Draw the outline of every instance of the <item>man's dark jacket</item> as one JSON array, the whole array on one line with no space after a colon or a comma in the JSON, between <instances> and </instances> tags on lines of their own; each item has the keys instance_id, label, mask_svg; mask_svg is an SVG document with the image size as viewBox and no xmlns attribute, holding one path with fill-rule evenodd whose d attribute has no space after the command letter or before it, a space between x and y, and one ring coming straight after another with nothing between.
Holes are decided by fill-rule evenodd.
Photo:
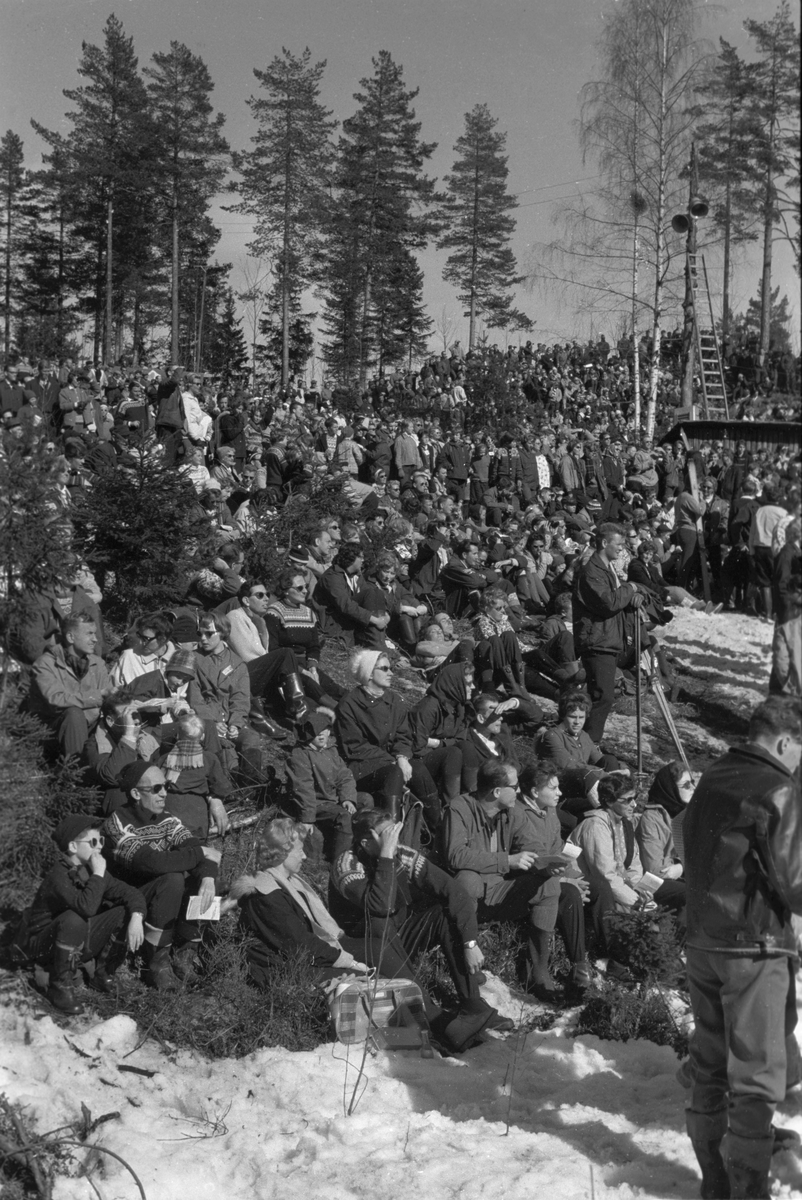
<instances>
[{"instance_id":1,"label":"man's dark jacket","mask_svg":"<svg viewBox=\"0 0 802 1200\"><path fill-rule=\"evenodd\" d=\"M687 940L690 947L736 954L795 954L795 940L790 914L802 915L802 799L798 782L777 760L759 745L748 743L730 750L703 774L683 820L687 894Z\"/></svg>"},{"instance_id":2,"label":"man's dark jacket","mask_svg":"<svg viewBox=\"0 0 802 1200\"><path fill-rule=\"evenodd\" d=\"M577 654L581 656L605 653L620 653L625 647L625 613L638 589L631 583L616 584L612 570L600 552L596 552L578 571L574 583L573 608L574 637Z\"/></svg>"}]
</instances>

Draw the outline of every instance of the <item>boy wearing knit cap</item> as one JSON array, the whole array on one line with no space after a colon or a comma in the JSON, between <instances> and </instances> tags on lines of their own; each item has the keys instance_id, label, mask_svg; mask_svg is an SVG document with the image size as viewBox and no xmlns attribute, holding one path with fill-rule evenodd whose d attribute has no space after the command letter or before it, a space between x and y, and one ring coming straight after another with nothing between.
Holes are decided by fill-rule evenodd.
<instances>
[{"instance_id":1,"label":"boy wearing knit cap","mask_svg":"<svg viewBox=\"0 0 802 1200\"><path fill-rule=\"evenodd\" d=\"M75 994L78 964L95 958L94 986L104 991L113 991L112 976L128 949L135 952L143 943L146 900L137 889L113 877L108 871L102 851L104 838L98 832L103 819L84 814L70 814L61 821L53 835L60 852L58 860L43 880L15 942L24 956L49 967L48 1001L60 1011L73 1015L84 1011ZM128 914L128 921L124 939L117 933Z\"/></svg>"},{"instance_id":2,"label":"boy wearing knit cap","mask_svg":"<svg viewBox=\"0 0 802 1200\"><path fill-rule=\"evenodd\" d=\"M323 834L325 856L330 863L351 846L352 837L351 816L359 810L373 807L373 798L366 793L358 793L353 775L330 740L332 716L328 710L321 708L307 716L300 727L299 742L290 755L288 773L293 792L293 814L309 835L317 825Z\"/></svg>"}]
</instances>

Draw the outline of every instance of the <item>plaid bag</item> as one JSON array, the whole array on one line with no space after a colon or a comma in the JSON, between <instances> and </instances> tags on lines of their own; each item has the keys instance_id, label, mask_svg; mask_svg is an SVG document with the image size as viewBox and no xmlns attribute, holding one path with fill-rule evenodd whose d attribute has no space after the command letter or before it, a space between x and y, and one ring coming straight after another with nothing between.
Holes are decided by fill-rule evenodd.
<instances>
[{"instance_id":1,"label":"plaid bag","mask_svg":"<svg viewBox=\"0 0 802 1200\"><path fill-rule=\"evenodd\" d=\"M424 1034L428 1034L428 1024L425 1017L422 993L418 984L403 978L388 979L378 978L352 980L335 987L329 992L328 1004L338 1041L347 1045L361 1043L370 1037L378 1047L395 1047L424 1048Z\"/></svg>"}]
</instances>

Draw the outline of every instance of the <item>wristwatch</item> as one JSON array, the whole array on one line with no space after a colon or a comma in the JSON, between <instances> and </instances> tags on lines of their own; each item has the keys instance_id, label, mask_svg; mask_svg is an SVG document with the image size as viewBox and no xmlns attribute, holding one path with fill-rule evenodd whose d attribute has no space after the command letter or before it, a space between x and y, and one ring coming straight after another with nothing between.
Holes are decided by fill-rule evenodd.
<instances>
[{"instance_id":1,"label":"wristwatch","mask_svg":"<svg viewBox=\"0 0 802 1200\"><path fill-rule=\"evenodd\" d=\"M477 944L476 940L471 940L463 944L465 949L472 949L477 948Z\"/></svg>"}]
</instances>

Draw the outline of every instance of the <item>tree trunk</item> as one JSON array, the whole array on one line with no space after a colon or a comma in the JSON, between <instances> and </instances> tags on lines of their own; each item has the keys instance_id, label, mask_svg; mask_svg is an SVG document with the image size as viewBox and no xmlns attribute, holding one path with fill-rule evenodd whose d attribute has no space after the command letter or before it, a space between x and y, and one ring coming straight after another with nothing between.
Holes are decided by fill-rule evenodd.
<instances>
[{"instance_id":1,"label":"tree trunk","mask_svg":"<svg viewBox=\"0 0 802 1200\"><path fill-rule=\"evenodd\" d=\"M10 191L11 185L9 185L9 192L6 205L6 234L5 255L4 336L4 359L8 360L10 349L11 310L11 275L12 253L11 243L12 223L12 205Z\"/></svg>"},{"instance_id":2,"label":"tree trunk","mask_svg":"<svg viewBox=\"0 0 802 1200\"><path fill-rule=\"evenodd\" d=\"M633 247L632 292L632 326L634 365L633 392L634 406L635 437L639 437L641 425L641 396L639 343L637 325L638 269L639 247L639 226L638 215L636 211L634 224Z\"/></svg>"},{"instance_id":3,"label":"tree trunk","mask_svg":"<svg viewBox=\"0 0 802 1200\"><path fill-rule=\"evenodd\" d=\"M180 360L179 347L179 234L178 219L177 184L174 176L173 182L172 205L172 258L171 281L171 358L173 364L178 364Z\"/></svg>"},{"instance_id":4,"label":"tree trunk","mask_svg":"<svg viewBox=\"0 0 802 1200\"><path fill-rule=\"evenodd\" d=\"M760 335L758 358L759 365L763 367L769 348L770 338L772 264L774 213L774 192L772 168L770 162L767 167L764 202L763 257L761 282ZM772 134L771 152L773 153L773 136Z\"/></svg>"},{"instance_id":5,"label":"tree trunk","mask_svg":"<svg viewBox=\"0 0 802 1200\"><path fill-rule=\"evenodd\" d=\"M111 360L112 346L113 311L112 295L113 283L113 202L110 198L107 203L106 258L105 320L103 347L103 359L105 364L109 364Z\"/></svg>"},{"instance_id":6,"label":"tree trunk","mask_svg":"<svg viewBox=\"0 0 802 1200\"><path fill-rule=\"evenodd\" d=\"M732 217L731 184L728 176L725 191L725 205L723 261L723 304L721 342L722 354L726 358L729 348L730 300L731 248L731 227Z\"/></svg>"}]
</instances>

